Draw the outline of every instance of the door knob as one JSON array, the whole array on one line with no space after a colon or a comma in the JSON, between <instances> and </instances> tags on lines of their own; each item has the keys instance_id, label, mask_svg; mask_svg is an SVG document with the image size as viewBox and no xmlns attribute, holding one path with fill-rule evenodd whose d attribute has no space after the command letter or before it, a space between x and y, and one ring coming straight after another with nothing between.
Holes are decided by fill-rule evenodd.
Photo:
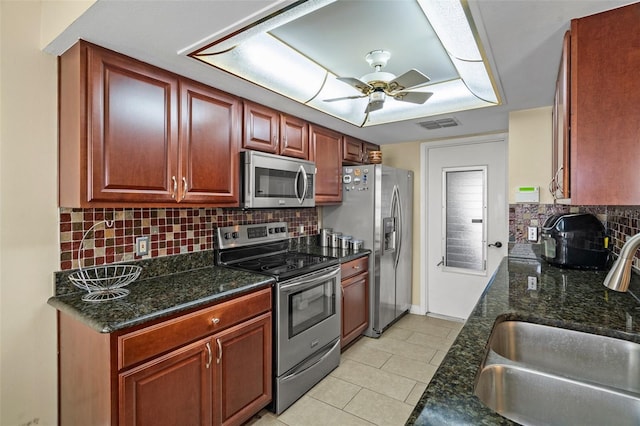
<instances>
[{"instance_id":1,"label":"door knob","mask_svg":"<svg viewBox=\"0 0 640 426\"><path fill-rule=\"evenodd\" d=\"M500 241L496 241L495 243L487 245L490 246L488 247L494 246L498 248L502 247L502 243Z\"/></svg>"}]
</instances>

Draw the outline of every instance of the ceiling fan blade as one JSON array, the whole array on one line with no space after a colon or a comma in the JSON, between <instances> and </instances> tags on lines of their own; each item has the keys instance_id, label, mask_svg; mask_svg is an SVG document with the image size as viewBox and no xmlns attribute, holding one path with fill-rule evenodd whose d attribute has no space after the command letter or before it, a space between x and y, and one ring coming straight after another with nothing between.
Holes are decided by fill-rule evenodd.
<instances>
[{"instance_id":1,"label":"ceiling fan blade","mask_svg":"<svg viewBox=\"0 0 640 426\"><path fill-rule=\"evenodd\" d=\"M422 104L426 102L434 93L428 92L409 92L403 91L405 92L399 92L392 95L395 100L413 103L418 104Z\"/></svg>"},{"instance_id":2,"label":"ceiling fan blade","mask_svg":"<svg viewBox=\"0 0 640 426\"><path fill-rule=\"evenodd\" d=\"M343 100L356 99L363 98L367 96L367 95L362 94L364 95L352 96L341 97L335 98L325 99L322 101L327 102L331 102Z\"/></svg>"},{"instance_id":3,"label":"ceiling fan blade","mask_svg":"<svg viewBox=\"0 0 640 426\"><path fill-rule=\"evenodd\" d=\"M372 90L373 90L373 86L369 85L369 84L358 79L353 77L337 77L338 80L350 85L366 95Z\"/></svg>"},{"instance_id":4,"label":"ceiling fan blade","mask_svg":"<svg viewBox=\"0 0 640 426\"><path fill-rule=\"evenodd\" d=\"M428 77L416 69L412 69L397 77L393 80L388 83L389 91L396 91L403 90L417 86L422 85L430 81L429 77Z\"/></svg>"}]
</instances>

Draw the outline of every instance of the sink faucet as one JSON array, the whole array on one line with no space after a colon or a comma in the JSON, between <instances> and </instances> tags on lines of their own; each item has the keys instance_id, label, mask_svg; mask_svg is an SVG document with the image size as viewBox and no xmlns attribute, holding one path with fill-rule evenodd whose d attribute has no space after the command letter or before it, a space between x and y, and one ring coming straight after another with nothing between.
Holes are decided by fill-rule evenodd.
<instances>
[{"instance_id":1,"label":"sink faucet","mask_svg":"<svg viewBox=\"0 0 640 426\"><path fill-rule=\"evenodd\" d=\"M629 286L631 275L631 269L634 256L637 250L640 246L640 232L627 240L623 246L620 254L618 258L614 263L611 269L607 275L603 283L606 287L615 291L626 292Z\"/></svg>"}]
</instances>

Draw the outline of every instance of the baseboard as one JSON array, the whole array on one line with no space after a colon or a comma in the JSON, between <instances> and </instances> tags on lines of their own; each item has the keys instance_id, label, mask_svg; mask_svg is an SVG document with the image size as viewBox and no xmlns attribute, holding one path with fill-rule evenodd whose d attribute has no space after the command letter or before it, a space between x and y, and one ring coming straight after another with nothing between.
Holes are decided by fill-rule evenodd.
<instances>
[{"instance_id":1,"label":"baseboard","mask_svg":"<svg viewBox=\"0 0 640 426\"><path fill-rule=\"evenodd\" d=\"M454 322L464 323L466 320L462 318L454 317L438 314L428 312L428 313L425 314L430 317L441 319Z\"/></svg>"}]
</instances>

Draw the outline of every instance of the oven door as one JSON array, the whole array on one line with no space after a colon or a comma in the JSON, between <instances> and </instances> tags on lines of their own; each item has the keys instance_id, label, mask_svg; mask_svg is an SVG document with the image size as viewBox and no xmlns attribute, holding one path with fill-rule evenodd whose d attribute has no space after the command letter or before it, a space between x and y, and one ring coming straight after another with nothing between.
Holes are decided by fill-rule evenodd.
<instances>
[{"instance_id":1,"label":"oven door","mask_svg":"<svg viewBox=\"0 0 640 426\"><path fill-rule=\"evenodd\" d=\"M336 265L313 273L278 283L276 302L277 323L276 328L276 367L278 376L282 375L340 336L340 308L341 304L340 295L340 266Z\"/></svg>"},{"instance_id":2,"label":"oven door","mask_svg":"<svg viewBox=\"0 0 640 426\"><path fill-rule=\"evenodd\" d=\"M241 152L244 169L244 174L242 178L242 184L243 200L242 207L247 208L315 207L315 189L314 180L316 168L315 163L307 161L252 151Z\"/></svg>"}]
</instances>

